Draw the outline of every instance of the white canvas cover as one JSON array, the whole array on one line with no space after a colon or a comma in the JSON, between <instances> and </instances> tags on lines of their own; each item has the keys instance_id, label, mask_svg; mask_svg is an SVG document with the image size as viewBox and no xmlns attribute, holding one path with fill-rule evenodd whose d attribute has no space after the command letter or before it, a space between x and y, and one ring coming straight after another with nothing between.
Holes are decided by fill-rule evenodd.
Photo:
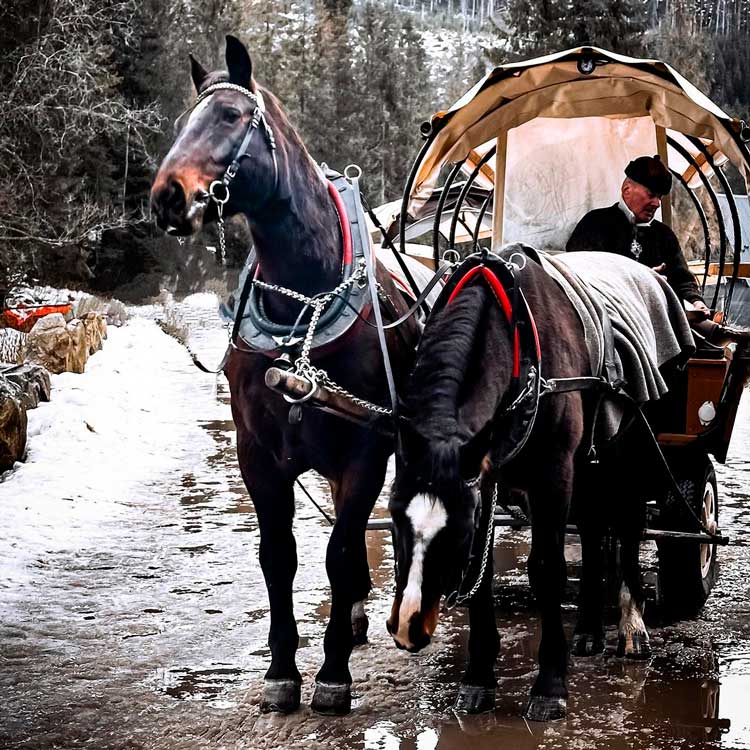
<instances>
[{"instance_id":1,"label":"white canvas cover","mask_svg":"<svg viewBox=\"0 0 750 750\"><path fill-rule=\"evenodd\" d=\"M508 134L506 165L503 242L523 241L538 249L552 252L564 250L565 244L576 224L590 209L612 205L619 199L624 167L636 156L657 153L656 135L653 121L648 117L625 120L592 117L561 120L537 118L511 130Z\"/></svg>"}]
</instances>

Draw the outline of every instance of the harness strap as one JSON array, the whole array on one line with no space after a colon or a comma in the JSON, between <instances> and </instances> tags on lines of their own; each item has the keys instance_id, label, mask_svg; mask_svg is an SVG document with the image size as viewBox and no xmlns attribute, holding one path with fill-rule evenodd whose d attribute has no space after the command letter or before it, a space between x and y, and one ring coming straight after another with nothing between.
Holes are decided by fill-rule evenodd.
<instances>
[{"instance_id":1,"label":"harness strap","mask_svg":"<svg viewBox=\"0 0 750 750\"><path fill-rule=\"evenodd\" d=\"M256 293L255 286L251 282L248 294L248 315L257 329L266 334L273 337L288 338L304 334L304 327L300 327L299 322L292 325L281 324L271 321L265 313L261 296ZM347 214L344 204L335 185L328 181L328 191L336 208L341 228L343 245L342 254L342 281L349 279L353 272L353 242L350 224L350 218ZM337 319L346 305L350 295L350 287L343 294L334 298L321 316L317 327L317 331L323 331ZM257 266L254 281L260 278L260 266ZM355 217L351 217L351 224L357 223Z\"/></svg>"},{"instance_id":2,"label":"harness strap","mask_svg":"<svg viewBox=\"0 0 750 750\"><path fill-rule=\"evenodd\" d=\"M373 304L373 312L377 326L377 330L390 397L392 409L392 417L394 421L398 419L398 402L394 378L390 361L382 315L381 307L378 301L378 293L376 275L376 264L370 243L369 233L364 221L359 221L360 216L364 216L362 209L359 185L359 174L354 174L349 178L354 189L353 195L356 208L355 216L351 218L352 224L356 224L359 232L365 257L368 283Z\"/></svg>"},{"instance_id":3,"label":"harness strap","mask_svg":"<svg viewBox=\"0 0 750 750\"><path fill-rule=\"evenodd\" d=\"M393 242L382 225L377 216L366 201L363 200L363 205L376 228L380 231L382 238L381 247L388 247L392 252L407 280L416 298L421 297L419 287L401 254L395 247ZM421 298L420 305L423 309L424 314L429 316L430 310L430 306L425 303L426 296Z\"/></svg>"},{"instance_id":4,"label":"harness strap","mask_svg":"<svg viewBox=\"0 0 750 750\"><path fill-rule=\"evenodd\" d=\"M599 389L604 390L611 390L614 392L619 392L619 388L610 383L606 378L599 376L581 376L577 377L546 379L542 379L541 386L541 395L547 394L564 393L585 390Z\"/></svg>"}]
</instances>

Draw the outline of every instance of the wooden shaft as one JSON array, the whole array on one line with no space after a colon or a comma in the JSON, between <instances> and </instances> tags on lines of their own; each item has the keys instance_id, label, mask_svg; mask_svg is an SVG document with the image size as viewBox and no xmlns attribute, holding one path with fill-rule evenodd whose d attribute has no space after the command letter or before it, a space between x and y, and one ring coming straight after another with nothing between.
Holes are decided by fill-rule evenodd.
<instances>
[{"instance_id":1,"label":"wooden shaft","mask_svg":"<svg viewBox=\"0 0 750 750\"><path fill-rule=\"evenodd\" d=\"M265 374L265 382L267 386L276 392L294 399L301 399L309 396L302 404L315 407L357 423L369 426L382 432L392 432L388 420L384 420L382 415L378 415L319 384L315 388L314 393L310 396L313 387L309 381L291 372L275 367L270 367Z\"/></svg>"}]
</instances>

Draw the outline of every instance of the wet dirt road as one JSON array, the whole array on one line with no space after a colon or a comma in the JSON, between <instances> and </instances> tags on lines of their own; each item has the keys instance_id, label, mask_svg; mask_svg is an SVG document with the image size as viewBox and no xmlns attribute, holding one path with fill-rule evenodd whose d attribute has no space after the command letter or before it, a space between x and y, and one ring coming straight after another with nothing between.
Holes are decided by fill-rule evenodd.
<instances>
[{"instance_id":1,"label":"wet dirt road","mask_svg":"<svg viewBox=\"0 0 750 750\"><path fill-rule=\"evenodd\" d=\"M344 748L428 750L462 748L750 748L750 403L744 398L727 467L718 467L722 528L734 541L721 551L720 580L699 620L664 627L652 622L654 657L649 664L626 664L614 657L616 630L610 627L606 655L571 661L569 719L548 725L527 724L519 717L535 669L538 623L528 592L524 567L529 538L524 532L500 531L496 551L498 598L497 617L502 639L497 710L478 717L457 716L450 710L465 653L464 614L455 611L441 621L436 642L416 657L394 649L384 628L391 592L392 553L386 532L369 532L368 544L375 588L368 606L371 640L352 655L354 711L343 719L320 718L308 710L314 675L322 659L322 639L328 604L324 564L327 523L300 493L295 524L301 561L294 595L301 639L298 661L303 677L303 709L289 717L261 715L257 704L267 660L267 600L257 560L257 524L236 468L226 388L194 370L183 348L149 322L136 321L112 333L104 351L90 361L115 362L105 390L87 375L56 379L53 403L36 410L29 465L6 476L0 486L0 748ZM223 336L214 326L195 334L193 344L210 363L221 353ZM80 443L64 450L56 463L42 450L44 437L58 428ZM84 426L56 424L69 417L51 410L73 389ZM306 487L327 505L326 486L311 474L303 478ZM134 421L105 420L106 405L115 401ZM194 310L194 324L213 320L213 311ZM577 546L570 544L571 576L576 576ZM135 355L140 343L151 348L145 360ZM565 618L572 630L574 615L572 599ZM385 515L384 497L375 513Z\"/></svg>"}]
</instances>

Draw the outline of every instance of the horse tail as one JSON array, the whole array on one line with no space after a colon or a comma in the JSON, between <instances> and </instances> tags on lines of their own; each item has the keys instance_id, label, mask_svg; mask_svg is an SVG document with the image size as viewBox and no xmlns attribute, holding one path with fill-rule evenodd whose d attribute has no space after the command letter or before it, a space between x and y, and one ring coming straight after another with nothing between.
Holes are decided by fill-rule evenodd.
<instances>
[{"instance_id":1,"label":"horse tail","mask_svg":"<svg viewBox=\"0 0 750 750\"><path fill-rule=\"evenodd\" d=\"M426 326L405 399L408 412L412 415L411 426L427 444L426 464L423 470L433 485L454 484L460 480L460 448L471 436L459 422L459 405L476 342L482 333L489 292L483 284L474 284L463 290L453 303L433 316Z\"/></svg>"}]
</instances>

